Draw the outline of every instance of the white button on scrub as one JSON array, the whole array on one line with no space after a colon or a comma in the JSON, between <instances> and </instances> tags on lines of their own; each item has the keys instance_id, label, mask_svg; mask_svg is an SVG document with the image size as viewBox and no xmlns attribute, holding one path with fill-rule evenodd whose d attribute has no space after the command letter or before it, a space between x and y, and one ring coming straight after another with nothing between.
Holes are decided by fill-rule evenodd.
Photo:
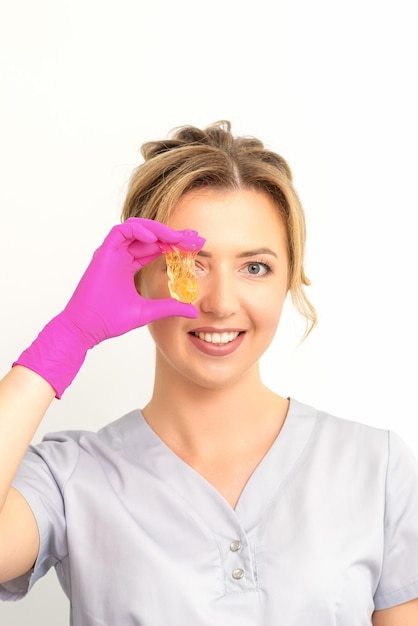
<instances>
[{"instance_id":1,"label":"white button on scrub","mask_svg":"<svg viewBox=\"0 0 418 626\"><path fill-rule=\"evenodd\" d=\"M237 569L235 569L232 573L232 577L236 580L242 579L243 578L245 573L243 569L239 568Z\"/></svg>"}]
</instances>

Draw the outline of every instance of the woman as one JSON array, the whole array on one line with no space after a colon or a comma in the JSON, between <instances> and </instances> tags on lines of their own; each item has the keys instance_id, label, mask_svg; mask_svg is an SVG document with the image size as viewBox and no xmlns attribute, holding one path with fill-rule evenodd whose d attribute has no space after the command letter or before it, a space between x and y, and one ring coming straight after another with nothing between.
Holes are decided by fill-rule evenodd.
<instances>
[{"instance_id":1,"label":"woman","mask_svg":"<svg viewBox=\"0 0 418 626\"><path fill-rule=\"evenodd\" d=\"M418 474L416 462L397 435L341 419L271 392L260 379L259 360L274 337L287 293L308 321L307 333L315 323L315 313L303 290L308 283L303 266L305 236L304 217L286 162L253 138L235 138L226 121L202 130L190 127L179 129L169 140L144 144L144 162L133 174L123 210L124 224L114 227L96 253L64 311L50 322L2 381L0 391L0 504L0 587L2 599L20 598L53 565L71 602L72 625L134 624L267 625L412 626L418 624ZM87 351L99 342L147 323L156 346L155 384L149 403L96 432L53 433L37 446L26 450L53 396L61 397L83 363ZM193 305L169 297L164 249L183 244L198 250L195 264L199 294Z\"/></svg>"}]
</instances>

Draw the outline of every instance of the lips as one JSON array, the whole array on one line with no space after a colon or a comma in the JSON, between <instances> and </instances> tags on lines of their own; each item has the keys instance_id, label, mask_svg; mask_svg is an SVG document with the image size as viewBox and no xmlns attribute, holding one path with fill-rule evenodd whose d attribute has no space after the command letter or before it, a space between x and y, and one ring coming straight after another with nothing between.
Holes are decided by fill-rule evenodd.
<instances>
[{"instance_id":1,"label":"lips","mask_svg":"<svg viewBox=\"0 0 418 626\"><path fill-rule=\"evenodd\" d=\"M192 343L200 352L210 356L226 356L234 352L241 344L245 336L245 332L231 329L214 330L210 329L198 329L189 333L189 336Z\"/></svg>"},{"instance_id":2,"label":"lips","mask_svg":"<svg viewBox=\"0 0 418 626\"><path fill-rule=\"evenodd\" d=\"M223 345L228 343L232 341L238 337L240 331L223 331L221 332L198 332L192 333L197 337L206 343L219 344Z\"/></svg>"}]
</instances>

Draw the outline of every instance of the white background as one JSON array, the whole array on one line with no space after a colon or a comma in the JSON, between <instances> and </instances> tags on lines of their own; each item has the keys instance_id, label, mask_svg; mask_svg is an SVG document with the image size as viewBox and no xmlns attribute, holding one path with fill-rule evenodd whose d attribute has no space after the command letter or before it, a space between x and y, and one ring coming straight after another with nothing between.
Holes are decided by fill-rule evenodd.
<instances>
[{"instance_id":1,"label":"white background","mask_svg":"<svg viewBox=\"0 0 418 626\"><path fill-rule=\"evenodd\" d=\"M94 251L119 216L128 177L140 160L138 149L144 141L165 137L173 127L184 124L206 125L220 119L230 119L235 133L256 135L289 161L308 219L307 269L313 283L308 292L319 313L319 328L298 348L300 323L288 308L278 337L262 364L265 380L276 390L345 417L396 430L418 452L416 396L416 291L417 248L416 244L418 112L416 19L412 0L353 0L349 3L335 0L259 0L254 3L220 1L60 0L2 0L0 20L1 89L0 100L0 262L1 316L0 368L4 373L43 325L64 306ZM47 431L68 428L97 428L147 400L151 389L153 348L145 328L101 345L89 354L84 367L61 401L55 401L35 439ZM63 626L69 623L67 603L52 573L38 583L29 598L15 605L0 604L0 625Z\"/></svg>"}]
</instances>

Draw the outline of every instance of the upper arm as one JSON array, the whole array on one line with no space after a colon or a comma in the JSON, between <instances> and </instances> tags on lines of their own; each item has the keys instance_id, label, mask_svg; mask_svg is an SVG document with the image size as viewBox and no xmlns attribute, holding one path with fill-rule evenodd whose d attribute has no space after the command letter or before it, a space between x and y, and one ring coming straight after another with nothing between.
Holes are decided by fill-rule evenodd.
<instances>
[{"instance_id":1,"label":"upper arm","mask_svg":"<svg viewBox=\"0 0 418 626\"><path fill-rule=\"evenodd\" d=\"M40 542L38 528L34 515L26 500L16 489L11 488L0 516L0 582L6 582L26 573L32 569L38 555Z\"/></svg>"},{"instance_id":2,"label":"upper arm","mask_svg":"<svg viewBox=\"0 0 418 626\"><path fill-rule=\"evenodd\" d=\"M418 598L402 604L388 609L375 611L372 618L372 622L373 626L417 626L418 622Z\"/></svg>"}]
</instances>

